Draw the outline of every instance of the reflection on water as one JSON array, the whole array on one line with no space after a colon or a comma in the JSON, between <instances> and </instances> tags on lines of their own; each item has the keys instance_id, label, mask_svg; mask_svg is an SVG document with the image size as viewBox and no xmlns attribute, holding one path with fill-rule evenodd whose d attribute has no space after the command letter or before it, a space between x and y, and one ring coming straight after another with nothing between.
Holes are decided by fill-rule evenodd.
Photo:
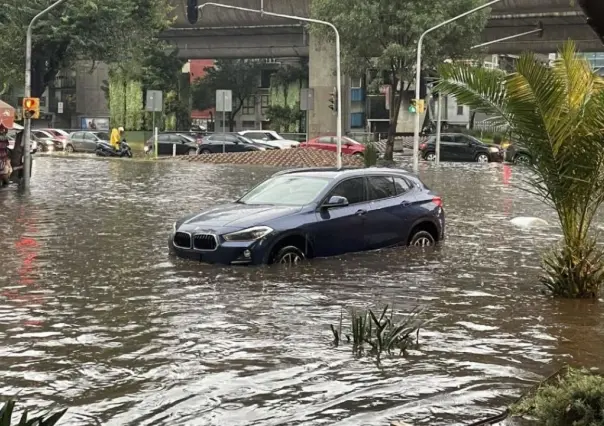
<instances>
[{"instance_id":1,"label":"reflection on water","mask_svg":"<svg viewBox=\"0 0 604 426\"><path fill-rule=\"evenodd\" d=\"M540 250L558 239L556 227L522 230L508 223L513 216L539 216L555 224L554 214L519 188L521 170L499 165L422 165L421 174L427 185L443 195L448 216L448 238L442 246L427 254L397 249L313 261L293 270L212 266L168 258L166 240L172 222L182 214L239 196L244 190L271 173L263 168L206 167L193 164L39 158L35 163L32 194L0 193L1 290L0 309L0 392L4 398L18 393L24 404L37 408L54 404L71 407L66 418L68 424L94 424L89 415L109 425L170 424L226 425L382 425L393 419L433 425L460 424L495 413L516 396L520 390L566 361L604 367L604 310L599 304L581 301L552 301L541 295L537 281ZM422 304L436 320L420 334L420 347L404 359L386 359L380 369L368 358L354 359L347 348L331 348L329 325L338 321L341 306L364 306L368 303L393 303L401 311Z\"/></svg>"}]
</instances>

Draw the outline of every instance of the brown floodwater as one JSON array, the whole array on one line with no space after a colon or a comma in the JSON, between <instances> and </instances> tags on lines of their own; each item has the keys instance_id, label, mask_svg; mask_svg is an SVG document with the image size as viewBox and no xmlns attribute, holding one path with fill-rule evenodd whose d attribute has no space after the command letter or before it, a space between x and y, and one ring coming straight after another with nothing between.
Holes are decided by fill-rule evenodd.
<instances>
[{"instance_id":1,"label":"brown floodwater","mask_svg":"<svg viewBox=\"0 0 604 426\"><path fill-rule=\"evenodd\" d=\"M232 199L272 172L266 169L165 162L142 162L40 157L35 161L31 192L0 191L0 397L17 396L24 408L70 407L62 424L151 425L384 425L397 418L415 425L465 424L496 413L536 381L566 363L604 368L604 308L601 302L553 300L542 294L538 282L540 253L559 239L553 211L516 186L522 182L522 169L499 165L424 165L421 174L426 184L443 196L448 220L448 238L440 247L424 253L399 248L312 261L294 269L213 266L170 258L166 242L173 220L186 213ZM341 308L379 306L390 303L403 313L422 305L431 321L420 334L420 345L403 358L386 356L379 368L370 357L355 358L348 347L333 348L329 324L338 324ZM513 227L509 219L518 216L540 216L555 225L531 230Z\"/></svg>"}]
</instances>

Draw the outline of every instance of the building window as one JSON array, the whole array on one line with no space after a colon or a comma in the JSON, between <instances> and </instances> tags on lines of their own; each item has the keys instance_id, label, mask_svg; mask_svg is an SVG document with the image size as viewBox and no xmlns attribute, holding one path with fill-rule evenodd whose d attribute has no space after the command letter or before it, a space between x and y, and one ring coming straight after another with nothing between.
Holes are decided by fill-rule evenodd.
<instances>
[{"instance_id":1,"label":"building window","mask_svg":"<svg viewBox=\"0 0 604 426\"><path fill-rule=\"evenodd\" d=\"M354 128L363 128L364 126L364 114L362 113L352 113L350 119L351 117L351 127Z\"/></svg>"},{"instance_id":2,"label":"building window","mask_svg":"<svg viewBox=\"0 0 604 426\"><path fill-rule=\"evenodd\" d=\"M457 108L457 115L460 116L464 115L464 109L463 105L458 105Z\"/></svg>"},{"instance_id":3,"label":"building window","mask_svg":"<svg viewBox=\"0 0 604 426\"><path fill-rule=\"evenodd\" d=\"M245 115L255 115L255 103L256 101L255 96L252 95L245 99L244 104L243 102L242 114Z\"/></svg>"},{"instance_id":4,"label":"building window","mask_svg":"<svg viewBox=\"0 0 604 426\"><path fill-rule=\"evenodd\" d=\"M362 78L351 78L350 83L350 87L353 88L361 88L363 87L362 82L363 84Z\"/></svg>"},{"instance_id":5,"label":"building window","mask_svg":"<svg viewBox=\"0 0 604 426\"><path fill-rule=\"evenodd\" d=\"M278 70L272 69L266 69L261 71L260 82L260 88L270 88L271 80L272 75Z\"/></svg>"},{"instance_id":6,"label":"building window","mask_svg":"<svg viewBox=\"0 0 604 426\"><path fill-rule=\"evenodd\" d=\"M269 101L269 95L262 95L261 98L261 112L263 115L266 114L267 111L270 104Z\"/></svg>"}]
</instances>

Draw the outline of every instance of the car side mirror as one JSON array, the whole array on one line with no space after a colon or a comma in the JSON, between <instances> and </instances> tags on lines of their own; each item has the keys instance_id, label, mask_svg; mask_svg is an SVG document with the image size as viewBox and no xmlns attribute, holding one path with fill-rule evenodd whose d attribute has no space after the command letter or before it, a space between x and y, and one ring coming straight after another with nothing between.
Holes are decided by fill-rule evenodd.
<instances>
[{"instance_id":1,"label":"car side mirror","mask_svg":"<svg viewBox=\"0 0 604 426\"><path fill-rule=\"evenodd\" d=\"M267 138L269 137L265 137L261 140L266 141L270 140Z\"/></svg>"},{"instance_id":2,"label":"car side mirror","mask_svg":"<svg viewBox=\"0 0 604 426\"><path fill-rule=\"evenodd\" d=\"M335 196L331 196L329 200L325 203L323 205L324 208L342 207L350 205L349 204L349 202L346 197L341 196L337 196L333 195Z\"/></svg>"}]
</instances>

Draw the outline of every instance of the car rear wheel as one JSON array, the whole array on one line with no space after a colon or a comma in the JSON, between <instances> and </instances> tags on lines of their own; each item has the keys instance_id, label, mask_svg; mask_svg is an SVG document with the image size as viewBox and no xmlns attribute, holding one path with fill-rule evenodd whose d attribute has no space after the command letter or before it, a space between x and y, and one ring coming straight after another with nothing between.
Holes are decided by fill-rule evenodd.
<instances>
[{"instance_id":1,"label":"car rear wheel","mask_svg":"<svg viewBox=\"0 0 604 426\"><path fill-rule=\"evenodd\" d=\"M187 154L190 156L196 155L197 151L196 149L189 149Z\"/></svg>"},{"instance_id":2,"label":"car rear wheel","mask_svg":"<svg viewBox=\"0 0 604 426\"><path fill-rule=\"evenodd\" d=\"M427 161L433 162L436 161L436 156L435 152L429 152L425 154L424 159Z\"/></svg>"},{"instance_id":3,"label":"car rear wheel","mask_svg":"<svg viewBox=\"0 0 604 426\"><path fill-rule=\"evenodd\" d=\"M284 247L277 251L272 260L272 264L296 265L304 261L306 257L304 253L298 247L289 245Z\"/></svg>"},{"instance_id":4,"label":"car rear wheel","mask_svg":"<svg viewBox=\"0 0 604 426\"><path fill-rule=\"evenodd\" d=\"M69 153L73 153L75 151L73 146L70 144L68 144L65 149L65 151Z\"/></svg>"},{"instance_id":5,"label":"car rear wheel","mask_svg":"<svg viewBox=\"0 0 604 426\"><path fill-rule=\"evenodd\" d=\"M529 156L525 154L518 154L513 158L513 163L517 165L530 165L532 161L530 156Z\"/></svg>"},{"instance_id":6,"label":"car rear wheel","mask_svg":"<svg viewBox=\"0 0 604 426\"><path fill-rule=\"evenodd\" d=\"M488 163L489 161L489 157L488 155L484 153L481 153L476 156L476 161L480 163Z\"/></svg>"},{"instance_id":7,"label":"car rear wheel","mask_svg":"<svg viewBox=\"0 0 604 426\"><path fill-rule=\"evenodd\" d=\"M426 231L422 230L415 233L411 239L409 245L419 247L429 247L435 245L435 240L433 235Z\"/></svg>"}]
</instances>

